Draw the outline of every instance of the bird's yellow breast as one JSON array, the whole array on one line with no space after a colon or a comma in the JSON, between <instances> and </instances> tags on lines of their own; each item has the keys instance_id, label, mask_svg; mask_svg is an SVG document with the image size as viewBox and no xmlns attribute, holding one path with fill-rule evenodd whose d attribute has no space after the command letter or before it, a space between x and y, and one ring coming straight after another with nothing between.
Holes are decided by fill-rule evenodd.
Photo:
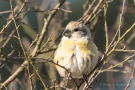
<instances>
[{"instance_id":1,"label":"bird's yellow breast","mask_svg":"<svg viewBox=\"0 0 135 90\"><path fill-rule=\"evenodd\" d=\"M90 42L86 39L82 39L84 40L66 40L62 41L62 42L59 47L58 49L59 53L59 55L57 55L59 60L61 57L61 59L67 56L68 55L72 54L76 52L78 52L85 56L85 57L89 58L91 53L95 51L96 49L97 51L97 49L94 43Z\"/></svg>"},{"instance_id":2,"label":"bird's yellow breast","mask_svg":"<svg viewBox=\"0 0 135 90\"><path fill-rule=\"evenodd\" d=\"M67 48L68 50L72 50L76 48L77 47L81 50L79 51L84 51L85 52L89 51L91 44L90 46L88 40L66 40L62 42L64 43L61 44L61 47Z\"/></svg>"}]
</instances>

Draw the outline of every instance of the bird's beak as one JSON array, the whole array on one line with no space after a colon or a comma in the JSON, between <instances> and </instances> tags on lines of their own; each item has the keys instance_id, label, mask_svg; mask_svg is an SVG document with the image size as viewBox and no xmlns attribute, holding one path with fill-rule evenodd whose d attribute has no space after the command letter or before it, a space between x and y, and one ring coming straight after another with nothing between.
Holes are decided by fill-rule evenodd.
<instances>
[{"instance_id":1,"label":"bird's beak","mask_svg":"<svg viewBox=\"0 0 135 90\"><path fill-rule=\"evenodd\" d=\"M70 32L67 28L66 30L64 30L63 34L61 34L69 38L71 37L71 30Z\"/></svg>"}]
</instances>

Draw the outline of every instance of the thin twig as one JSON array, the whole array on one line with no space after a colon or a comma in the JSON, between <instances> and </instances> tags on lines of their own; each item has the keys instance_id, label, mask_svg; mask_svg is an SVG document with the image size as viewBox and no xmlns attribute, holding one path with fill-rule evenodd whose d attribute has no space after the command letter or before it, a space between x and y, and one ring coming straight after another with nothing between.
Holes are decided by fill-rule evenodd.
<instances>
[{"instance_id":1,"label":"thin twig","mask_svg":"<svg viewBox=\"0 0 135 90\"><path fill-rule=\"evenodd\" d=\"M14 18L18 17L19 14L28 2L28 0L25 0L25 1L21 7L19 11L14 17ZM10 24L11 24L12 20L13 19L9 20L5 26L4 26L0 32L1 35L2 33L2 31L3 33Z\"/></svg>"},{"instance_id":2,"label":"thin twig","mask_svg":"<svg viewBox=\"0 0 135 90\"><path fill-rule=\"evenodd\" d=\"M45 10L41 10L37 9L33 10L22 11L19 13L28 12L45 12L49 11L50 12L54 10L60 10L64 12L71 13L72 13L72 11L63 9L61 8L57 8L55 9Z\"/></svg>"},{"instance_id":3,"label":"thin twig","mask_svg":"<svg viewBox=\"0 0 135 90\"><path fill-rule=\"evenodd\" d=\"M132 55L128 57L128 58L117 64L113 66L111 66L108 68L101 71L102 72L104 72L108 70L116 67L124 63L129 60L135 56L135 54Z\"/></svg>"},{"instance_id":4,"label":"thin twig","mask_svg":"<svg viewBox=\"0 0 135 90\"><path fill-rule=\"evenodd\" d=\"M96 0L93 0L91 4L89 4L89 6L85 13L84 14L78 21L80 21L84 19L87 15L89 15L91 9Z\"/></svg>"},{"instance_id":5,"label":"thin twig","mask_svg":"<svg viewBox=\"0 0 135 90\"><path fill-rule=\"evenodd\" d=\"M12 30L12 31L2 46L3 49L7 44L15 32L15 30Z\"/></svg>"},{"instance_id":6,"label":"thin twig","mask_svg":"<svg viewBox=\"0 0 135 90\"><path fill-rule=\"evenodd\" d=\"M44 50L39 52L38 54L41 54L50 52L56 50L58 48L49 48L51 49Z\"/></svg>"},{"instance_id":7,"label":"thin twig","mask_svg":"<svg viewBox=\"0 0 135 90\"><path fill-rule=\"evenodd\" d=\"M35 56L37 54L37 50L40 48L41 44L41 42L42 42L44 37L49 24L54 15L56 14L57 10L54 10L62 6L62 4L66 1L64 0L60 0L58 4L56 5L54 9L48 17L47 20L45 19L44 25L40 35L39 38L39 40L37 41L35 49L33 51L32 56Z\"/></svg>"},{"instance_id":8,"label":"thin twig","mask_svg":"<svg viewBox=\"0 0 135 90\"><path fill-rule=\"evenodd\" d=\"M33 53L32 52L32 56L35 56L37 51L40 47L41 44L46 31L51 20L55 14L56 14L57 10L53 10L49 16L48 17L46 22L45 23L41 33L38 41L37 42L36 46ZM0 89L2 89L15 79L23 70L25 67L26 66L28 65L28 61L26 59L17 70L5 81L0 85ZM56 9L62 6L65 1L66 0L60 0L58 4L56 5L54 9ZM19 11L20 13L28 1L26 0L25 3L24 3ZM1 30L0 34L6 29L4 28L8 28L6 27L12 22L10 20L10 23L9 23ZM14 16L14 17L18 16L19 13Z\"/></svg>"},{"instance_id":9,"label":"thin twig","mask_svg":"<svg viewBox=\"0 0 135 90\"><path fill-rule=\"evenodd\" d=\"M51 41L51 38L48 38L48 39L41 47L37 52L38 53L44 48L45 48L47 44Z\"/></svg>"},{"instance_id":10,"label":"thin twig","mask_svg":"<svg viewBox=\"0 0 135 90\"><path fill-rule=\"evenodd\" d=\"M134 76L135 70L135 64L134 62L133 69L133 70L128 83L125 89L125 90L129 90L128 89L130 86L132 80Z\"/></svg>"},{"instance_id":11,"label":"thin twig","mask_svg":"<svg viewBox=\"0 0 135 90\"><path fill-rule=\"evenodd\" d=\"M128 52L135 53L135 50L124 50L118 49L114 49L114 51L119 52Z\"/></svg>"},{"instance_id":12,"label":"thin twig","mask_svg":"<svg viewBox=\"0 0 135 90\"><path fill-rule=\"evenodd\" d=\"M15 17L15 14L13 10L12 1L13 0L10 0L11 11L12 13L13 20L15 27L18 37L18 40L21 47L23 51L24 55L26 58L26 60L29 60L28 56L26 52L22 43L18 29L19 28L16 23L15 19L14 15ZM33 90L34 86L33 85L32 80L33 79L29 78L30 80L30 84L31 90ZM28 71L27 69L28 73L28 74L30 78L30 68L28 63Z\"/></svg>"},{"instance_id":13,"label":"thin twig","mask_svg":"<svg viewBox=\"0 0 135 90\"><path fill-rule=\"evenodd\" d=\"M100 6L102 2L102 0L99 0L98 4L96 6L93 11L88 17L84 23L87 24L85 23L89 22L90 18L91 20L92 15L94 15Z\"/></svg>"},{"instance_id":14,"label":"thin twig","mask_svg":"<svg viewBox=\"0 0 135 90\"><path fill-rule=\"evenodd\" d=\"M108 47L108 31L107 26L106 17L107 7L104 7L104 15L105 23L104 24L105 30L106 42L106 50Z\"/></svg>"},{"instance_id":15,"label":"thin twig","mask_svg":"<svg viewBox=\"0 0 135 90\"><path fill-rule=\"evenodd\" d=\"M126 31L118 40L113 47L113 49L111 49L111 51L107 53L107 56L109 56L114 50L119 43L125 36L126 35L133 29L131 28L134 28L135 27L135 23L133 23L131 27L128 29ZM107 51L108 51L111 45L114 40L114 38L109 45ZM118 34L118 31L115 33Z\"/></svg>"},{"instance_id":16,"label":"thin twig","mask_svg":"<svg viewBox=\"0 0 135 90\"><path fill-rule=\"evenodd\" d=\"M125 0L123 0L122 9L120 15L120 21L119 19L120 23L119 21L118 32L119 30L118 36L118 40L120 37L120 29L122 24L123 18L122 18L124 13L125 5Z\"/></svg>"},{"instance_id":17,"label":"thin twig","mask_svg":"<svg viewBox=\"0 0 135 90\"><path fill-rule=\"evenodd\" d=\"M39 36L37 33L37 36L34 41L33 40L28 49L28 51L29 51L34 43L38 40Z\"/></svg>"}]
</instances>

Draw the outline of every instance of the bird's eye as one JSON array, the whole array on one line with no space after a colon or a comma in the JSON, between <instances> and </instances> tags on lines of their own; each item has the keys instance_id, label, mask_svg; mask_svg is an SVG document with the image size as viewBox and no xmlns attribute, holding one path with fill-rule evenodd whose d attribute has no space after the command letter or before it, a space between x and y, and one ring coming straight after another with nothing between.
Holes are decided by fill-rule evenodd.
<instances>
[{"instance_id":1,"label":"bird's eye","mask_svg":"<svg viewBox=\"0 0 135 90\"><path fill-rule=\"evenodd\" d=\"M80 30L76 28L77 29L74 29L75 32Z\"/></svg>"}]
</instances>

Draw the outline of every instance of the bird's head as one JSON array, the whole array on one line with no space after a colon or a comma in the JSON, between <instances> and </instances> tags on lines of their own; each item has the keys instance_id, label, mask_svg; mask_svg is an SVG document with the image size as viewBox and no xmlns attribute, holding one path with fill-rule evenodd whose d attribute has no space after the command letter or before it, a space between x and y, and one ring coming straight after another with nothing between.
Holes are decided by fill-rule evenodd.
<instances>
[{"instance_id":1,"label":"bird's head","mask_svg":"<svg viewBox=\"0 0 135 90\"><path fill-rule=\"evenodd\" d=\"M63 33L63 36L69 38L75 38L76 39L86 37L90 37L91 35L90 31L89 30L83 23L76 21L72 21L68 23Z\"/></svg>"}]
</instances>

